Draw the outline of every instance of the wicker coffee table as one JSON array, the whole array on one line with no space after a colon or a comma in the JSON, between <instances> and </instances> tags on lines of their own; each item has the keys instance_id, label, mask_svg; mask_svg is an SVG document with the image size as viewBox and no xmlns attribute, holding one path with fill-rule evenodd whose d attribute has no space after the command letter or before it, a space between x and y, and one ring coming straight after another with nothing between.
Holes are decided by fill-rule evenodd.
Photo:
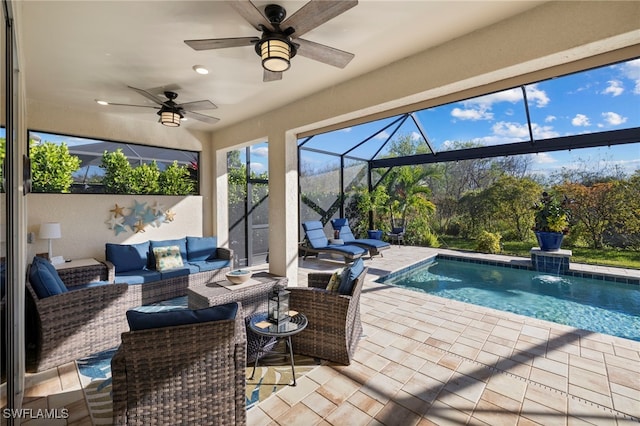
<instances>
[{"instance_id":1,"label":"wicker coffee table","mask_svg":"<svg viewBox=\"0 0 640 426\"><path fill-rule=\"evenodd\" d=\"M253 275L249 281L245 283L236 285L222 285L220 281L194 285L190 286L187 291L188 299L188 307L191 309L198 309L233 302L241 302L243 309L245 318L250 316L255 313L266 311L268 306L268 296L274 286L278 285L286 287L288 283L288 278L274 275L265 272L261 272Z\"/></svg>"}]
</instances>

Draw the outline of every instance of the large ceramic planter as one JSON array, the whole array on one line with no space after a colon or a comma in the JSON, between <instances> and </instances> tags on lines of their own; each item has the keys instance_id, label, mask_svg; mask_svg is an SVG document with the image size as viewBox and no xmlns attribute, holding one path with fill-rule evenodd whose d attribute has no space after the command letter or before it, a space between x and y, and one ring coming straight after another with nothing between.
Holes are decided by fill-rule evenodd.
<instances>
[{"instance_id":1,"label":"large ceramic planter","mask_svg":"<svg viewBox=\"0 0 640 426\"><path fill-rule=\"evenodd\" d=\"M564 234L560 232L543 232L537 231L535 232L541 251L555 251L560 249L564 236Z\"/></svg>"}]
</instances>

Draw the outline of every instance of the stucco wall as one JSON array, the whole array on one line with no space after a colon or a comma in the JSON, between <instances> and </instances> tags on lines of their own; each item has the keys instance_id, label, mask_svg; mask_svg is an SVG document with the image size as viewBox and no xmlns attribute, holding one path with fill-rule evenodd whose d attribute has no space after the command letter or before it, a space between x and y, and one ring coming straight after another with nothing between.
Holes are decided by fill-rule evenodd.
<instances>
[{"instance_id":1,"label":"stucco wall","mask_svg":"<svg viewBox=\"0 0 640 426\"><path fill-rule=\"evenodd\" d=\"M61 222L62 239L53 240L53 256L63 256L67 259L92 258L104 259L105 243L134 243L146 241L178 238L186 236L203 236L202 196L152 196L65 194L27 194L28 212L28 231L36 234L33 243L27 245L29 260L34 254L48 252L48 241L39 239L38 234L40 224L44 222ZM110 211L117 205L126 208L122 211L125 215L130 214L136 200L139 204L146 203L145 207L153 207L158 203L163 210L171 210L175 215L173 221L163 223L156 227L150 224L146 225L143 232L134 232L127 226L125 231L116 235L106 222L114 214Z\"/></svg>"}]
</instances>

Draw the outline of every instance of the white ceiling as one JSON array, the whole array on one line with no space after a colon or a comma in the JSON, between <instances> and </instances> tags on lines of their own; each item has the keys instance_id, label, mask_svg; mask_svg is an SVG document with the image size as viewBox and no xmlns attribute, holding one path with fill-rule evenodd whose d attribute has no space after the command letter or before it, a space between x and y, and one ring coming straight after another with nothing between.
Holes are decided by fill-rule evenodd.
<instances>
[{"instance_id":1,"label":"white ceiling","mask_svg":"<svg viewBox=\"0 0 640 426\"><path fill-rule=\"evenodd\" d=\"M520 13L544 2L540 1L391 1L361 0L357 6L304 35L305 39L354 53L356 58L343 70L299 56L293 57L291 68L284 72L282 81L263 82L260 60L251 46L197 52L184 44L183 39L194 39L259 36L258 32L224 1L22 1L21 48L24 54L27 95L29 100L60 103L66 107L104 112L153 121L158 121L153 109L116 106L98 106L96 99L128 104L156 105L126 86L132 86L144 89L167 87L178 92L178 102L187 102L210 99L219 109L201 112L221 119L217 124L209 125L192 120L182 123L186 127L203 130L214 130L265 112L398 60ZM307 1L277 1L291 15ZM211 71L208 75L199 75L191 69L195 64L203 65ZM254 0L254 4L260 8L275 1Z\"/></svg>"}]
</instances>

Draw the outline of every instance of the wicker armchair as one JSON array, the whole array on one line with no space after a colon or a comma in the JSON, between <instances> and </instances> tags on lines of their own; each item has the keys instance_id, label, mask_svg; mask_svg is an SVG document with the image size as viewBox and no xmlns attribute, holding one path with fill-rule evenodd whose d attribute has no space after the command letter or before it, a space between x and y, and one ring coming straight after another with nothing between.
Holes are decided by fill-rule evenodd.
<instances>
[{"instance_id":1,"label":"wicker armchair","mask_svg":"<svg viewBox=\"0 0 640 426\"><path fill-rule=\"evenodd\" d=\"M122 343L112 360L113 423L142 425L153 424L193 424L246 425L246 397L245 393L246 341L244 315L240 304L235 320L224 320L122 333Z\"/></svg>"},{"instance_id":2,"label":"wicker armchair","mask_svg":"<svg viewBox=\"0 0 640 426\"><path fill-rule=\"evenodd\" d=\"M109 284L93 287L73 289L78 285L87 283L91 280L108 279L108 271L106 266L91 267L68 271L62 270L58 274L70 291L61 294L39 299L29 281L27 272L26 286L28 342L36 351L28 350L27 371L43 371L116 346L120 343L120 334L128 330L126 311L141 304L140 286L130 286L126 284Z\"/></svg>"},{"instance_id":3,"label":"wicker armchair","mask_svg":"<svg viewBox=\"0 0 640 426\"><path fill-rule=\"evenodd\" d=\"M362 334L362 326L360 316L360 295L368 268L365 268L354 284L351 295L343 295L325 290L332 273L309 273L308 278L308 287L290 287L290 308L305 314L308 319L308 326L304 331L292 337L293 350L297 353L332 361L344 365L349 365L357 347L358 342Z\"/></svg>"}]
</instances>

